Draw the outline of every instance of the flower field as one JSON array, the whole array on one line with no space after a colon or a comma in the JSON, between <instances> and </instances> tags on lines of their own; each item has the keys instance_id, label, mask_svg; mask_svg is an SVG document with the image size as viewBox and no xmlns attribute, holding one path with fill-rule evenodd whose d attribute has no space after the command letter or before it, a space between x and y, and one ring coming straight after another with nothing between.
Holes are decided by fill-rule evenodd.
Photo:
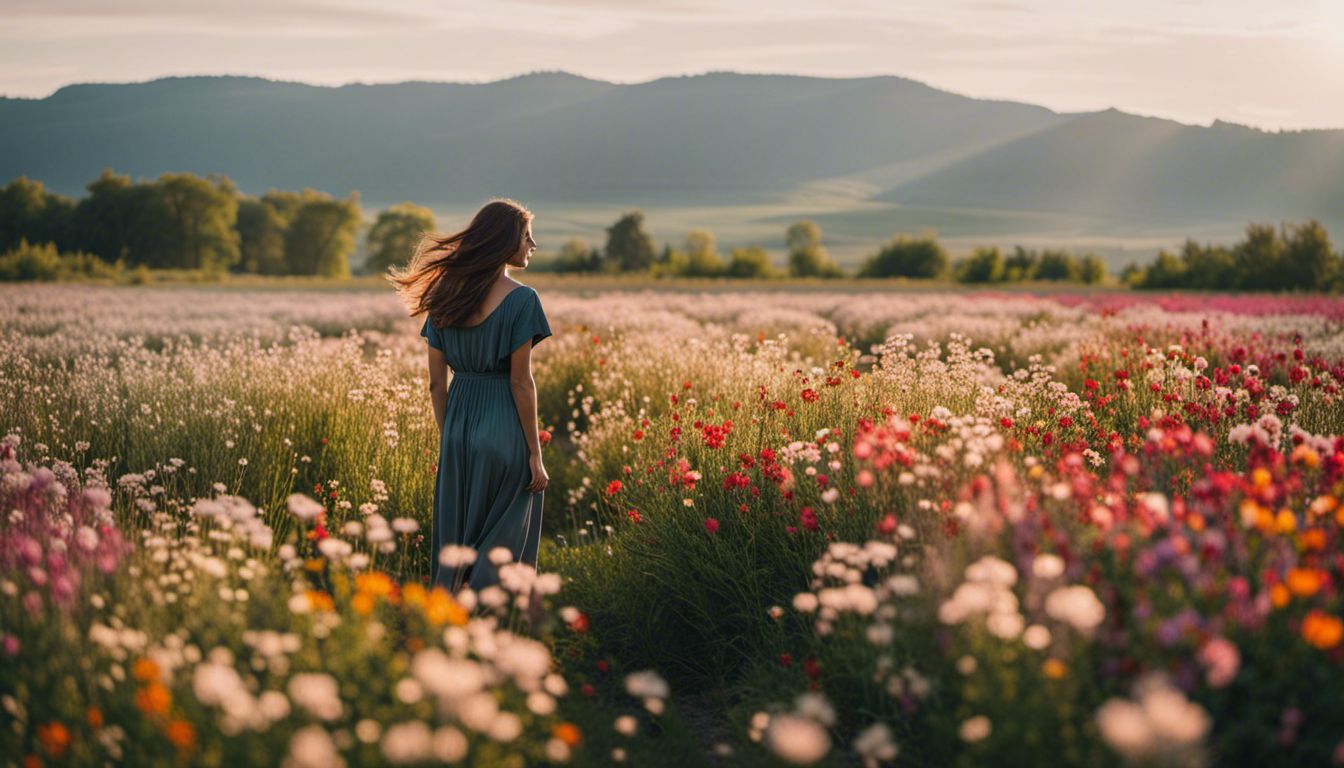
<instances>
[{"instance_id":1,"label":"flower field","mask_svg":"<svg viewBox=\"0 0 1344 768\"><path fill-rule=\"evenodd\" d=\"M426 586L431 558L471 557L456 548L432 553L426 544L437 448L419 328L389 291L51 286L0 289L0 751L5 765L903 765L1344 765L1344 301L1318 298L813 291L555 291L537 284L555 336L537 348L534 364L548 473L540 570L507 565L500 586L454 596Z\"/></svg>"}]
</instances>

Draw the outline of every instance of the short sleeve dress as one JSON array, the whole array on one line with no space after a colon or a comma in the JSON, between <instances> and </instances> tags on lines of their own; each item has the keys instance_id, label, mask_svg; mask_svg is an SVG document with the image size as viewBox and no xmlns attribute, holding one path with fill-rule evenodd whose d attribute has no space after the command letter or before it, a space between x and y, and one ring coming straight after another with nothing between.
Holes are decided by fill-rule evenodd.
<instances>
[{"instance_id":1,"label":"short sleeve dress","mask_svg":"<svg viewBox=\"0 0 1344 768\"><path fill-rule=\"evenodd\" d=\"M544 491L531 493L526 489L531 480L528 447L509 382L511 354L529 340L535 345L552 334L536 290L523 284L511 290L487 318L477 325L437 328L427 317L421 331L430 346L442 351L452 372L442 432L434 496L431 569L432 583L456 592L469 569L468 584L475 592L498 581L497 570L487 555L496 547L508 548L515 561L536 565L540 535ZM440 564L439 552L451 544L473 547L477 554L474 564Z\"/></svg>"}]
</instances>

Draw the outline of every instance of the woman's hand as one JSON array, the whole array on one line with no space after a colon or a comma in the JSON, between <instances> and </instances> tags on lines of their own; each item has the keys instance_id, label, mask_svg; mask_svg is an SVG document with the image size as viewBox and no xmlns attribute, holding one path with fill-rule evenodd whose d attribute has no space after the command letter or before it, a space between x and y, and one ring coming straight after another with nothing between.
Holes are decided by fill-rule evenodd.
<instances>
[{"instance_id":1,"label":"woman's hand","mask_svg":"<svg viewBox=\"0 0 1344 768\"><path fill-rule=\"evenodd\" d=\"M528 487L529 492L535 493L543 490L548 486L549 478L544 467L540 453L531 455L530 464L532 479Z\"/></svg>"}]
</instances>

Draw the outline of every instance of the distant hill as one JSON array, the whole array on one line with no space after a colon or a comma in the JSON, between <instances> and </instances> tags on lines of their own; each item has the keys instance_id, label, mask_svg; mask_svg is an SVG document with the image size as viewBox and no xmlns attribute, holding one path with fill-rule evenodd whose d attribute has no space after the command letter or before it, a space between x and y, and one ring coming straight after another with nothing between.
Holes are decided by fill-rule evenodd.
<instances>
[{"instance_id":1,"label":"distant hill","mask_svg":"<svg viewBox=\"0 0 1344 768\"><path fill-rule=\"evenodd\" d=\"M1199 127L1116 112L1061 114L1034 105L967 98L895 76L845 79L723 73L669 78L631 85L602 82L562 73L538 73L485 84L411 83L325 87L247 77L170 77L143 83L70 85L43 99L0 98L0 182L25 174L73 197L105 167L148 179L169 171L228 174L247 193L310 187L341 195L357 188L367 205L411 199L427 205L460 206L502 193L534 203L613 205L715 205L782 201L819 188L875 203L934 208L1052 212L1087 215L1122 226L1127 221L1170 222L1318 217L1344 219L1344 130L1272 134L1229 124Z\"/></svg>"}]
</instances>

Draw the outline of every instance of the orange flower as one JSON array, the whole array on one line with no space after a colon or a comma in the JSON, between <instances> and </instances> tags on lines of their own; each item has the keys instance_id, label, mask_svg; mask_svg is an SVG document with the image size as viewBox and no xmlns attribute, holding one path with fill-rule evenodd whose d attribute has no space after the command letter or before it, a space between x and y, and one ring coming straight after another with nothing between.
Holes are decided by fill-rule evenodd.
<instances>
[{"instance_id":1,"label":"orange flower","mask_svg":"<svg viewBox=\"0 0 1344 768\"><path fill-rule=\"evenodd\" d=\"M1314 449L1304 444L1300 444L1294 449L1291 455L1292 460L1305 466L1313 469L1320 465L1320 455Z\"/></svg>"},{"instance_id":2,"label":"orange flower","mask_svg":"<svg viewBox=\"0 0 1344 768\"><path fill-rule=\"evenodd\" d=\"M1291 594L1298 597L1310 597L1319 591L1326 575L1317 569L1307 568L1293 568L1288 571L1285 580L1286 586Z\"/></svg>"},{"instance_id":3,"label":"orange flower","mask_svg":"<svg viewBox=\"0 0 1344 768\"><path fill-rule=\"evenodd\" d=\"M1299 546L1303 551L1314 552L1319 552L1324 550L1326 545L1326 536L1324 531L1319 529L1311 529L1302 532L1299 537Z\"/></svg>"},{"instance_id":4,"label":"orange flower","mask_svg":"<svg viewBox=\"0 0 1344 768\"><path fill-rule=\"evenodd\" d=\"M137 691L136 698L136 704L146 715L167 715L171 704L171 693L161 684L153 682Z\"/></svg>"},{"instance_id":5,"label":"orange flower","mask_svg":"<svg viewBox=\"0 0 1344 768\"><path fill-rule=\"evenodd\" d=\"M37 734L38 740L44 750L54 757L59 758L65 753L71 741L70 731L58 720L37 726Z\"/></svg>"},{"instance_id":6,"label":"orange flower","mask_svg":"<svg viewBox=\"0 0 1344 768\"><path fill-rule=\"evenodd\" d=\"M1274 585L1270 591L1271 603L1276 608L1283 608L1288 604L1291 598L1289 591L1282 583Z\"/></svg>"},{"instance_id":7,"label":"orange flower","mask_svg":"<svg viewBox=\"0 0 1344 768\"><path fill-rule=\"evenodd\" d=\"M314 572L320 572L323 570L325 563L325 559L322 557L317 557L315 558L310 558L305 560L304 566L307 571Z\"/></svg>"},{"instance_id":8,"label":"orange flower","mask_svg":"<svg viewBox=\"0 0 1344 768\"><path fill-rule=\"evenodd\" d=\"M570 747L575 747L582 741L582 735L578 727L571 723L567 722L563 722L555 725L552 729L552 735Z\"/></svg>"},{"instance_id":9,"label":"orange flower","mask_svg":"<svg viewBox=\"0 0 1344 768\"><path fill-rule=\"evenodd\" d=\"M142 658L137 660L133 666L133 676L138 682L147 683L160 679L160 671L158 666L153 660L146 658Z\"/></svg>"},{"instance_id":10,"label":"orange flower","mask_svg":"<svg viewBox=\"0 0 1344 768\"><path fill-rule=\"evenodd\" d=\"M468 620L468 613L457 601L453 599L446 589L436 586L430 593L424 609L427 620L435 626L445 623L450 623L456 626L464 626Z\"/></svg>"},{"instance_id":11,"label":"orange flower","mask_svg":"<svg viewBox=\"0 0 1344 768\"><path fill-rule=\"evenodd\" d=\"M306 594L311 609L315 611L324 610L329 611L334 610L334 604L331 596L324 592L319 590L307 590Z\"/></svg>"},{"instance_id":12,"label":"orange flower","mask_svg":"<svg viewBox=\"0 0 1344 768\"><path fill-rule=\"evenodd\" d=\"M1067 666L1058 659L1052 658L1047 660L1043 663L1042 670L1046 677L1053 679L1062 679L1067 673Z\"/></svg>"},{"instance_id":13,"label":"orange flower","mask_svg":"<svg viewBox=\"0 0 1344 768\"><path fill-rule=\"evenodd\" d=\"M1286 508L1281 508L1278 513L1275 519L1275 527L1279 533L1290 533L1297 529L1297 521L1293 512Z\"/></svg>"},{"instance_id":14,"label":"orange flower","mask_svg":"<svg viewBox=\"0 0 1344 768\"><path fill-rule=\"evenodd\" d=\"M1261 489L1266 488L1271 484L1273 478L1269 471L1261 466L1253 470L1251 479L1254 486Z\"/></svg>"},{"instance_id":15,"label":"orange flower","mask_svg":"<svg viewBox=\"0 0 1344 768\"><path fill-rule=\"evenodd\" d=\"M409 606L423 606L426 600L427 594L423 585L416 583L408 583L403 586L402 591L402 598L404 603Z\"/></svg>"},{"instance_id":16,"label":"orange flower","mask_svg":"<svg viewBox=\"0 0 1344 768\"><path fill-rule=\"evenodd\" d=\"M374 597L386 597L392 593L394 586L392 580L384 573L376 571L362 573L356 576L356 590Z\"/></svg>"},{"instance_id":17,"label":"orange flower","mask_svg":"<svg viewBox=\"0 0 1344 768\"><path fill-rule=\"evenodd\" d=\"M99 708L91 706L86 709L86 720L91 729L97 729L102 727L104 720L103 714Z\"/></svg>"},{"instance_id":18,"label":"orange flower","mask_svg":"<svg viewBox=\"0 0 1344 768\"><path fill-rule=\"evenodd\" d=\"M180 719L175 719L169 722L165 730L168 740L180 750L187 750L194 746L195 740L194 728L190 722Z\"/></svg>"},{"instance_id":19,"label":"orange flower","mask_svg":"<svg viewBox=\"0 0 1344 768\"><path fill-rule=\"evenodd\" d=\"M424 646L424 641L420 638L415 636L407 638L406 645L411 652L419 652Z\"/></svg>"},{"instance_id":20,"label":"orange flower","mask_svg":"<svg viewBox=\"0 0 1344 768\"><path fill-rule=\"evenodd\" d=\"M368 594L363 592L357 592L351 600L351 606L354 611L361 615L367 616L372 612L375 606L374 598Z\"/></svg>"},{"instance_id":21,"label":"orange flower","mask_svg":"<svg viewBox=\"0 0 1344 768\"><path fill-rule=\"evenodd\" d=\"M1313 610L1304 617L1301 627L1301 631L1304 638L1309 644L1321 650L1330 650L1338 646L1344 638L1344 623L1339 618L1319 610Z\"/></svg>"}]
</instances>

